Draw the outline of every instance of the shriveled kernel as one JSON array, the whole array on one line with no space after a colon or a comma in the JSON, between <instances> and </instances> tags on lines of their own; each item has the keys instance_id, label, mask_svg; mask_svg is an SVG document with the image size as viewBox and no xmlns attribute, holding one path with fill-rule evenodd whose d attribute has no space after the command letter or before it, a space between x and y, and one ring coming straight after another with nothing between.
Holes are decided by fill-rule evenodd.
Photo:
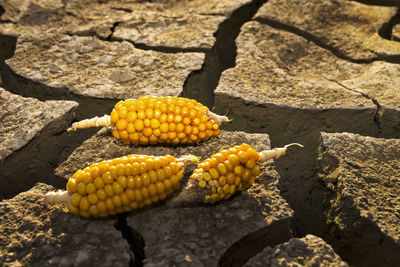
<instances>
[{"instance_id":1,"label":"shriveled kernel","mask_svg":"<svg viewBox=\"0 0 400 267\"><path fill-rule=\"evenodd\" d=\"M118 207L122 206L122 202L120 196L118 195L114 195L112 198L113 204L116 206L114 207Z\"/></svg>"},{"instance_id":2,"label":"shriveled kernel","mask_svg":"<svg viewBox=\"0 0 400 267\"><path fill-rule=\"evenodd\" d=\"M138 175L134 177L135 181L135 184L136 188L139 188L143 185L142 178L140 175Z\"/></svg>"},{"instance_id":3,"label":"shriveled kernel","mask_svg":"<svg viewBox=\"0 0 400 267\"><path fill-rule=\"evenodd\" d=\"M247 168L244 168L243 170L242 177L244 181L249 181L251 175L251 171Z\"/></svg>"},{"instance_id":4,"label":"shriveled kernel","mask_svg":"<svg viewBox=\"0 0 400 267\"><path fill-rule=\"evenodd\" d=\"M162 169L157 169L157 170L156 172L158 181L162 181L164 180L166 176L164 170ZM167 169L167 166L164 167Z\"/></svg>"},{"instance_id":5,"label":"shriveled kernel","mask_svg":"<svg viewBox=\"0 0 400 267\"><path fill-rule=\"evenodd\" d=\"M165 187L163 183L161 182L157 182L156 185L157 190L158 194L161 194L165 192Z\"/></svg>"},{"instance_id":6,"label":"shriveled kernel","mask_svg":"<svg viewBox=\"0 0 400 267\"><path fill-rule=\"evenodd\" d=\"M148 189L150 196L153 196L157 194L157 189L155 185L156 184L150 184L148 188Z\"/></svg>"},{"instance_id":7,"label":"shriveled kernel","mask_svg":"<svg viewBox=\"0 0 400 267\"><path fill-rule=\"evenodd\" d=\"M169 180L164 180L163 182L167 192L168 189L171 189L172 185L171 180L167 179Z\"/></svg>"},{"instance_id":8,"label":"shriveled kernel","mask_svg":"<svg viewBox=\"0 0 400 267\"><path fill-rule=\"evenodd\" d=\"M106 205L108 210L112 216L111 211L115 210L115 206L113 202L112 198L107 198L105 202Z\"/></svg>"},{"instance_id":9,"label":"shriveled kernel","mask_svg":"<svg viewBox=\"0 0 400 267\"><path fill-rule=\"evenodd\" d=\"M145 187L149 185L150 183L150 177L148 173L144 173L141 175L142 179L143 186L145 186Z\"/></svg>"},{"instance_id":10,"label":"shriveled kernel","mask_svg":"<svg viewBox=\"0 0 400 267\"><path fill-rule=\"evenodd\" d=\"M240 164L239 166L234 167L234 173L239 176L242 174L243 168Z\"/></svg>"},{"instance_id":11,"label":"shriveled kernel","mask_svg":"<svg viewBox=\"0 0 400 267\"><path fill-rule=\"evenodd\" d=\"M118 182L113 182L112 187L115 194L121 194L123 192L123 188L121 186Z\"/></svg>"},{"instance_id":12,"label":"shriveled kernel","mask_svg":"<svg viewBox=\"0 0 400 267\"><path fill-rule=\"evenodd\" d=\"M81 182L82 183L78 183L77 186L77 192L81 195L85 195L86 193L86 188L85 184Z\"/></svg>"},{"instance_id":13,"label":"shriveled kernel","mask_svg":"<svg viewBox=\"0 0 400 267\"><path fill-rule=\"evenodd\" d=\"M120 121L122 119L126 118L126 117L128 113L128 111L126 107L124 106L122 106L118 111L119 120L117 121Z\"/></svg>"},{"instance_id":14,"label":"shriveled kernel","mask_svg":"<svg viewBox=\"0 0 400 267\"><path fill-rule=\"evenodd\" d=\"M251 169L256 166L256 161L254 159L250 159L246 162L246 166L245 164L246 168L247 168Z\"/></svg>"},{"instance_id":15,"label":"shriveled kernel","mask_svg":"<svg viewBox=\"0 0 400 267\"><path fill-rule=\"evenodd\" d=\"M150 182L152 183L156 183L158 180L157 173L153 170L149 172L148 173L149 177L150 175Z\"/></svg>"},{"instance_id":16,"label":"shriveled kernel","mask_svg":"<svg viewBox=\"0 0 400 267\"><path fill-rule=\"evenodd\" d=\"M206 171L203 175L203 179L207 182L211 180L212 179L211 175L207 172Z\"/></svg>"},{"instance_id":17,"label":"shriveled kernel","mask_svg":"<svg viewBox=\"0 0 400 267\"><path fill-rule=\"evenodd\" d=\"M92 183L88 183L90 184L86 185L86 193L89 194L96 192L96 188L94 184Z\"/></svg>"},{"instance_id":18,"label":"shriveled kernel","mask_svg":"<svg viewBox=\"0 0 400 267\"><path fill-rule=\"evenodd\" d=\"M107 195L104 189L98 189L96 193L97 197L101 200L103 200L107 198Z\"/></svg>"},{"instance_id":19,"label":"shriveled kernel","mask_svg":"<svg viewBox=\"0 0 400 267\"><path fill-rule=\"evenodd\" d=\"M129 201L130 202L126 194L127 193L122 193L120 196L120 197L122 204L122 205L126 206L129 205Z\"/></svg>"},{"instance_id":20,"label":"shriveled kernel","mask_svg":"<svg viewBox=\"0 0 400 267\"><path fill-rule=\"evenodd\" d=\"M135 191L135 199L138 203L139 202L143 199L142 195L141 190L137 189Z\"/></svg>"},{"instance_id":21,"label":"shriveled kernel","mask_svg":"<svg viewBox=\"0 0 400 267\"><path fill-rule=\"evenodd\" d=\"M234 166L236 166L240 164L240 162L239 158L236 154L232 154L228 156L228 161Z\"/></svg>"},{"instance_id":22,"label":"shriveled kernel","mask_svg":"<svg viewBox=\"0 0 400 267\"><path fill-rule=\"evenodd\" d=\"M124 189L127 188L127 180L126 176L122 175L123 176L119 176L117 179L118 184Z\"/></svg>"},{"instance_id":23,"label":"shriveled kernel","mask_svg":"<svg viewBox=\"0 0 400 267\"><path fill-rule=\"evenodd\" d=\"M89 203L94 204L96 204L98 200L98 198L96 194L94 193L92 193L88 195L88 199Z\"/></svg>"},{"instance_id":24,"label":"shriveled kernel","mask_svg":"<svg viewBox=\"0 0 400 267\"><path fill-rule=\"evenodd\" d=\"M217 165L217 169L220 174L225 175L227 173L227 169L224 163L220 163Z\"/></svg>"},{"instance_id":25,"label":"shriveled kernel","mask_svg":"<svg viewBox=\"0 0 400 267\"><path fill-rule=\"evenodd\" d=\"M260 167L256 165L256 166L251 169L251 174L254 176L258 176L261 172Z\"/></svg>"},{"instance_id":26,"label":"shriveled kernel","mask_svg":"<svg viewBox=\"0 0 400 267\"><path fill-rule=\"evenodd\" d=\"M107 184L104 188L104 190L106 193L108 197L112 197L114 194L113 188L111 184Z\"/></svg>"},{"instance_id":27,"label":"shriveled kernel","mask_svg":"<svg viewBox=\"0 0 400 267\"><path fill-rule=\"evenodd\" d=\"M113 178L110 172L111 171L108 171L104 173L103 172L102 179L104 183L105 184L109 184L113 182Z\"/></svg>"},{"instance_id":28,"label":"shriveled kernel","mask_svg":"<svg viewBox=\"0 0 400 267\"><path fill-rule=\"evenodd\" d=\"M68 193L72 195L74 193L77 191L77 183L75 179L69 179L66 186L67 188Z\"/></svg>"},{"instance_id":29,"label":"shriveled kernel","mask_svg":"<svg viewBox=\"0 0 400 267\"><path fill-rule=\"evenodd\" d=\"M207 183L203 180L199 182L199 186L202 188L206 187Z\"/></svg>"},{"instance_id":30,"label":"shriveled kernel","mask_svg":"<svg viewBox=\"0 0 400 267\"><path fill-rule=\"evenodd\" d=\"M218 181L221 187L222 186L226 185L227 180L225 176L220 176L218 179Z\"/></svg>"},{"instance_id":31,"label":"shriveled kernel","mask_svg":"<svg viewBox=\"0 0 400 267\"><path fill-rule=\"evenodd\" d=\"M107 211L107 207L104 201L100 201L98 202L97 202L96 206L98 210L100 213L105 212Z\"/></svg>"},{"instance_id":32,"label":"shriveled kernel","mask_svg":"<svg viewBox=\"0 0 400 267\"><path fill-rule=\"evenodd\" d=\"M118 112L115 110L113 110L110 115L111 122L115 124L118 122L119 118Z\"/></svg>"},{"instance_id":33,"label":"shriveled kernel","mask_svg":"<svg viewBox=\"0 0 400 267\"><path fill-rule=\"evenodd\" d=\"M80 199L79 208L81 210L88 210L89 206L90 205L88 200L87 197L83 197Z\"/></svg>"},{"instance_id":34,"label":"shriveled kernel","mask_svg":"<svg viewBox=\"0 0 400 267\"><path fill-rule=\"evenodd\" d=\"M74 193L71 197L71 205L75 207L79 207L79 204L82 197L83 196L78 193Z\"/></svg>"},{"instance_id":35,"label":"shriveled kernel","mask_svg":"<svg viewBox=\"0 0 400 267\"><path fill-rule=\"evenodd\" d=\"M181 169L179 168L181 168L179 164L175 162L174 162L169 165L174 175L175 174Z\"/></svg>"},{"instance_id":36,"label":"shriveled kernel","mask_svg":"<svg viewBox=\"0 0 400 267\"><path fill-rule=\"evenodd\" d=\"M128 112L127 117L128 122L134 122L138 117L137 113L133 111L129 111L131 112Z\"/></svg>"},{"instance_id":37,"label":"shriveled kernel","mask_svg":"<svg viewBox=\"0 0 400 267\"><path fill-rule=\"evenodd\" d=\"M229 171L226 175L227 183L230 184L234 184L235 180L235 176L234 173L230 172Z\"/></svg>"},{"instance_id":38,"label":"shriveled kernel","mask_svg":"<svg viewBox=\"0 0 400 267\"><path fill-rule=\"evenodd\" d=\"M103 178L97 177L94 179L94 184L97 189L100 189L104 187L104 181L101 179Z\"/></svg>"},{"instance_id":39,"label":"shriveled kernel","mask_svg":"<svg viewBox=\"0 0 400 267\"><path fill-rule=\"evenodd\" d=\"M210 174L213 179L217 179L219 177L219 173L218 173L217 169L213 168L212 167L209 171Z\"/></svg>"},{"instance_id":40,"label":"shriveled kernel","mask_svg":"<svg viewBox=\"0 0 400 267\"><path fill-rule=\"evenodd\" d=\"M171 177L172 173L173 174L172 170L170 166L164 166L163 169L164 174L165 178L167 178Z\"/></svg>"},{"instance_id":41,"label":"shriveled kernel","mask_svg":"<svg viewBox=\"0 0 400 267\"><path fill-rule=\"evenodd\" d=\"M243 151L239 151L237 155L239 159L240 162L242 163L246 163L248 160L247 153Z\"/></svg>"},{"instance_id":42,"label":"shriveled kernel","mask_svg":"<svg viewBox=\"0 0 400 267\"><path fill-rule=\"evenodd\" d=\"M126 119L121 119L117 122L116 127L119 131L122 131L126 129L128 123Z\"/></svg>"},{"instance_id":43,"label":"shriveled kernel","mask_svg":"<svg viewBox=\"0 0 400 267\"><path fill-rule=\"evenodd\" d=\"M150 194L148 188L149 187L143 187L142 186L141 191L143 198L148 198Z\"/></svg>"},{"instance_id":44,"label":"shriveled kernel","mask_svg":"<svg viewBox=\"0 0 400 267\"><path fill-rule=\"evenodd\" d=\"M127 179L127 186L130 190L131 189L135 188L135 180L133 176L128 176Z\"/></svg>"},{"instance_id":45,"label":"shriveled kernel","mask_svg":"<svg viewBox=\"0 0 400 267\"><path fill-rule=\"evenodd\" d=\"M144 127L144 123L143 120L139 119L137 119L134 123L135 128L137 132L138 132L142 131Z\"/></svg>"}]
</instances>

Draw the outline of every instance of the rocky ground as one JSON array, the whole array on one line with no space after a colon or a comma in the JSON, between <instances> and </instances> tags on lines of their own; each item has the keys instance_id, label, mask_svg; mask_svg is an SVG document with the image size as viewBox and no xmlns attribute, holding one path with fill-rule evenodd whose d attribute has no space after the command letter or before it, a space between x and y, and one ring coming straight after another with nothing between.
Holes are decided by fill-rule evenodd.
<instances>
[{"instance_id":1,"label":"rocky ground","mask_svg":"<svg viewBox=\"0 0 400 267\"><path fill-rule=\"evenodd\" d=\"M0 0L0 71L0 266L78 266L82 265L153 266L400 266L400 92L400 0L356 1L334 0L322 1L230 0L90 1ZM186 200L181 190L157 205L109 218L90 220L67 213L65 207L45 205L34 195L64 188L67 180L75 171L97 161L130 154L166 155L195 154L204 158L222 149L247 142L259 151L294 142L303 143L304 149L289 148L285 157L267 163L253 186L230 199L213 205L206 205ZM194 98L219 114L226 114L232 121L223 125L221 134L205 142L188 146L129 146L114 139L107 129L94 129L71 133L65 132L72 122L109 113L117 100L138 97L143 95L178 96ZM194 167L188 167L184 179L185 183Z\"/></svg>"}]
</instances>

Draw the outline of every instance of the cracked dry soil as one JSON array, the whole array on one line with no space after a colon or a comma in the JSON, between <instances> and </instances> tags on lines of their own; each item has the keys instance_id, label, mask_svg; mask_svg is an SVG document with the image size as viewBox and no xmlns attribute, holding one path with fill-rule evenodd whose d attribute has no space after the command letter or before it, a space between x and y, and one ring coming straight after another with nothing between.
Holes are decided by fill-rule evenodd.
<instances>
[{"instance_id":1,"label":"cracked dry soil","mask_svg":"<svg viewBox=\"0 0 400 267\"><path fill-rule=\"evenodd\" d=\"M46 265L69 266L93 265L106 266L273 266L280 265L325 266L400 266L400 130L400 82L399 3L395 1L354 1L336 0L320 1L234 0L92 1L60 0L56 1L26 0L20 1L0 0L0 61L1 67L0 112L0 266L33 266ZM193 153L204 158L221 149L246 142L260 150L296 142L306 145L303 149L290 149L284 158L268 163L259 178L249 190L235 195L232 199L213 205L186 204L177 206L169 199L151 207L105 219L88 220L66 213L63 207L50 207L31 197L27 192L40 193L63 188L71 174L92 162L134 153L179 155ZM136 98L143 95L180 96L196 99L219 114L226 114L232 121L224 125L220 136L194 146L128 146L114 140L106 130L93 129L71 134L64 131L72 122L109 113L119 99ZM188 169L184 177L186 182L192 169Z\"/></svg>"}]
</instances>

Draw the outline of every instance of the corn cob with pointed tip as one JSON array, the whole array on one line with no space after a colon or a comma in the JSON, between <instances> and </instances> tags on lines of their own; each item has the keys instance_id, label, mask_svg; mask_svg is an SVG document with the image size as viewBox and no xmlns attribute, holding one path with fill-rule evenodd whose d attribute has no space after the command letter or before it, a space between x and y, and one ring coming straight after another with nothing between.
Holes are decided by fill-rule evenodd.
<instances>
[{"instance_id":1,"label":"corn cob with pointed tip","mask_svg":"<svg viewBox=\"0 0 400 267\"><path fill-rule=\"evenodd\" d=\"M68 131L92 127L111 127L113 131L112 133L115 138L121 140L126 143L141 144L146 144L169 143L175 144L196 143L207 139L220 133L219 126L224 122L230 121L227 117L218 115L213 113L206 107L194 100L185 98L175 97L163 97L145 96L138 99L130 99L118 102L109 116L97 117L74 123Z\"/></svg>"},{"instance_id":2,"label":"corn cob with pointed tip","mask_svg":"<svg viewBox=\"0 0 400 267\"><path fill-rule=\"evenodd\" d=\"M197 164L199 159L191 154L177 159L170 155L163 156L129 155L122 157L96 163L74 173L67 183L66 187L67 191L50 192L43 196L44 201L49 204L55 204L59 203L67 205L70 212L76 214L86 217L103 217L117 213L128 212L146 206L164 199L180 187L180 182L184 174L184 169L187 164L192 163Z\"/></svg>"},{"instance_id":3,"label":"corn cob with pointed tip","mask_svg":"<svg viewBox=\"0 0 400 267\"><path fill-rule=\"evenodd\" d=\"M284 155L288 146L296 145L303 147L301 144L293 143L280 148L258 152L248 144L242 144L219 152L213 155L199 164L190 177L188 185L183 190L177 199L189 199L189 201L200 201L208 203L213 203L223 199L227 199L235 193L235 192L249 188L256 178L261 172L260 167L261 163L265 162L271 159L276 159Z\"/></svg>"}]
</instances>

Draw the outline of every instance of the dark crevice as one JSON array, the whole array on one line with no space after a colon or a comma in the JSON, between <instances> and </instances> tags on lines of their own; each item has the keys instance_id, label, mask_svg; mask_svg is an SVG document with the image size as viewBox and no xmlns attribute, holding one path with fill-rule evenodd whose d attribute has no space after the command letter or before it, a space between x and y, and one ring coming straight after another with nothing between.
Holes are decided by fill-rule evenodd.
<instances>
[{"instance_id":1,"label":"dark crevice","mask_svg":"<svg viewBox=\"0 0 400 267\"><path fill-rule=\"evenodd\" d=\"M373 102L373 103L376 107L376 111L374 115L374 123L377 125L378 129L381 129L381 125L380 125L382 117L383 112L383 108L382 107L377 100L371 97L363 92L356 89L353 89L346 86L340 82L336 81L337 80L330 79L324 76L323 77L329 81L333 82L337 84L343 88L350 91L357 93L361 95L367 99Z\"/></svg>"},{"instance_id":2,"label":"dark crevice","mask_svg":"<svg viewBox=\"0 0 400 267\"><path fill-rule=\"evenodd\" d=\"M400 63L400 55L392 55L378 54L377 56L369 58L365 58L355 59L348 56L343 53L337 48L331 46L326 43L321 39L311 33L302 30L295 26L286 24L272 19L266 18L258 18L254 20L262 24L264 24L276 29L283 30L297 35L309 41L314 43L316 45L329 51L337 57L344 60L354 63L359 64L368 64L377 61L383 61L391 63Z\"/></svg>"},{"instance_id":3,"label":"dark crevice","mask_svg":"<svg viewBox=\"0 0 400 267\"><path fill-rule=\"evenodd\" d=\"M378 31L378 34L383 38L388 40L392 40L392 31L394 26L400 23L400 8L398 8L396 13L388 22L384 23ZM396 40L394 41L398 41L400 40Z\"/></svg>"},{"instance_id":4,"label":"dark crevice","mask_svg":"<svg viewBox=\"0 0 400 267\"><path fill-rule=\"evenodd\" d=\"M251 258L261 251L266 247L273 247L282 243L287 242L291 238L290 227L290 219L288 218L286 219L278 220L261 229L247 235L242 238L238 241L232 245L224 252L219 261L218 266L223 267L235 267L241 266L247 262Z\"/></svg>"},{"instance_id":5,"label":"dark crevice","mask_svg":"<svg viewBox=\"0 0 400 267\"><path fill-rule=\"evenodd\" d=\"M124 239L126 239L130 247L130 249L134 256L134 259L131 259L129 266L133 267L143 267L143 262L145 258L144 247L145 245L143 237L141 236L139 232L135 231L132 227L128 226L127 221L127 216L126 212L121 214L117 214L117 222L114 227L121 232Z\"/></svg>"},{"instance_id":6,"label":"dark crevice","mask_svg":"<svg viewBox=\"0 0 400 267\"><path fill-rule=\"evenodd\" d=\"M382 125L382 129L378 129L378 125L372 120L377 110L373 108L345 109L333 109L321 110L294 108L283 104L277 105L271 103L259 104L249 104L240 99L224 94L218 94L216 98L216 113L223 113L229 110L232 121L224 126L225 130L253 132L265 132L269 134L272 147L280 147L288 143L297 142L303 144L305 148L289 150L285 156L274 162L280 175L279 186L282 196L294 211L294 215L292 227L295 237L301 237L311 233L326 240L334 238L326 227L326 219L322 213L328 208L322 203L329 192L316 174L319 138L321 132L347 132L382 138L399 138L400 133L397 127L382 121L388 125ZM337 253L338 247L335 243L333 247ZM374 102L377 107L379 102Z\"/></svg>"},{"instance_id":7,"label":"dark crevice","mask_svg":"<svg viewBox=\"0 0 400 267\"><path fill-rule=\"evenodd\" d=\"M265 24L273 28L286 31L297 35L302 37L307 40L312 42L316 45L329 51L337 57L344 60L354 63L363 64L367 64L379 60L378 57L363 59L354 59L344 54L338 49L327 44L322 40L316 36L295 26L286 24L272 19L266 18L258 18L254 20L262 24Z\"/></svg>"},{"instance_id":8,"label":"dark crevice","mask_svg":"<svg viewBox=\"0 0 400 267\"><path fill-rule=\"evenodd\" d=\"M214 35L216 40L210 52L206 54L202 69L193 71L187 78L184 84L181 96L194 99L202 103L211 109L213 107L215 98L214 91L218 84L222 72L227 69L235 66L236 53L236 46L235 41L240 31L241 26L252 18L262 4L268 1L266 0L256 0L244 5L233 12L230 17L223 21Z\"/></svg>"},{"instance_id":9,"label":"dark crevice","mask_svg":"<svg viewBox=\"0 0 400 267\"><path fill-rule=\"evenodd\" d=\"M6 35L0 34L0 72L3 67L5 60L9 59L9 58L13 57L16 49L17 39L19 39L15 36L10 35Z\"/></svg>"},{"instance_id":10,"label":"dark crevice","mask_svg":"<svg viewBox=\"0 0 400 267\"><path fill-rule=\"evenodd\" d=\"M176 54L177 53L208 53L210 49L206 48L193 47L193 48L189 47L189 48L176 47L166 46L154 46L148 45L141 43L137 43L131 40L113 37L114 32L116 27L121 23L116 21L110 29L111 30L111 34L105 38L96 34L97 33L85 34L77 34L65 33L66 35L71 36L92 36L97 38L100 40L108 42L120 42L124 41L128 42L132 44L138 49L145 50L149 50L157 52L166 53Z\"/></svg>"},{"instance_id":11,"label":"dark crevice","mask_svg":"<svg viewBox=\"0 0 400 267\"><path fill-rule=\"evenodd\" d=\"M353 0L353 1L368 5L383 6L399 6L400 8L400 1L398 0Z\"/></svg>"},{"instance_id":12,"label":"dark crevice","mask_svg":"<svg viewBox=\"0 0 400 267\"><path fill-rule=\"evenodd\" d=\"M13 197L21 192L27 191L31 188L38 182L43 182L54 186L59 189L65 188L66 180L55 175L54 171L57 166L66 160L73 152L85 140L95 133L94 129L73 134L68 133L64 130L69 126L73 116L73 110L51 121L31 140L27 144L15 151L9 156L0 162L0 199Z\"/></svg>"},{"instance_id":13,"label":"dark crevice","mask_svg":"<svg viewBox=\"0 0 400 267\"><path fill-rule=\"evenodd\" d=\"M115 28L121 23L119 22L115 22L111 28L110 29L111 32L109 36L106 36L108 37L104 40L107 41L111 41L112 39L112 35L114 34ZM97 37L99 38L98 35Z\"/></svg>"},{"instance_id":14,"label":"dark crevice","mask_svg":"<svg viewBox=\"0 0 400 267\"><path fill-rule=\"evenodd\" d=\"M4 20L0 19L0 24L4 24L9 23L16 24L16 23L10 20Z\"/></svg>"},{"instance_id":15,"label":"dark crevice","mask_svg":"<svg viewBox=\"0 0 400 267\"><path fill-rule=\"evenodd\" d=\"M133 10L128 8L118 7L111 7L112 10L125 11L123 12L132 13L133 11Z\"/></svg>"},{"instance_id":16,"label":"dark crevice","mask_svg":"<svg viewBox=\"0 0 400 267\"><path fill-rule=\"evenodd\" d=\"M79 102L79 106L75 113L75 120L81 120L105 114L109 114L118 99L105 99L74 94L74 93L64 87L55 88L30 80L15 73L5 64L2 65L1 76L4 88L13 93L21 95L25 97L30 97L38 99L42 101L51 100L67 100Z\"/></svg>"},{"instance_id":17,"label":"dark crevice","mask_svg":"<svg viewBox=\"0 0 400 267\"><path fill-rule=\"evenodd\" d=\"M207 48L201 48L197 47L189 48L176 47L166 46L153 46L141 43L137 43L133 41L132 40L119 38L111 37L109 41L119 41L117 42L126 41L131 43L137 48L143 50L150 50L158 52L166 53L170 53L174 54L179 53L191 53L195 52L202 53L206 53L210 50Z\"/></svg>"}]
</instances>

